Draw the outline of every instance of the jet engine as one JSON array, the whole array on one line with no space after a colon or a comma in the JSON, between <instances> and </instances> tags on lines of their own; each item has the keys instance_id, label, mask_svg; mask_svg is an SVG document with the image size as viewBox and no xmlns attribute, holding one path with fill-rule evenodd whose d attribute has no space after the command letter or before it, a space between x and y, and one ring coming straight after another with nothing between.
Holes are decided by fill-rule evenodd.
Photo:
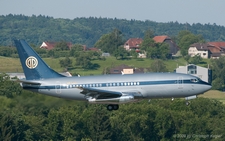
<instances>
[{"instance_id":1,"label":"jet engine","mask_svg":"<svg viewBox=\"0 0 225 141\"><path fill-rule=\"evenodd\" d=\"M88 98L88 101L91 103L100 103L113 104L126 103L130 102L134 102L138 100L139 99L134 99L134 96L130 95L123 95L123 96L115 98L100 99L92 98Z\"/></svg>"}]
</instances>

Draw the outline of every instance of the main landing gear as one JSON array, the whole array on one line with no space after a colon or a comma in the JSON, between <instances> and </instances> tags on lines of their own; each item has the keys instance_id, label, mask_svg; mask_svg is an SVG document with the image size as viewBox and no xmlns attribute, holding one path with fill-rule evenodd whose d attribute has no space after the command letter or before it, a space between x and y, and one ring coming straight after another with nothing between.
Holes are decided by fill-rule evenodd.
<instances>
[{"instance_id":1,"label":"main landing gear","mask_svg":"<svg viewBox=\"0 0 225 141\"><path fill-rule=\"evenodd\" d=\"M188 101L185 102L186 106L189 106L190 102Z\"/></svg>"},{"instance_id":2,"label":"main landing gear","mask_svg":"<svg viewBox=\"0 0 225 141\"><path fill-rule=\"evenodd\" d=\"M108 105L107 106L107 110L111 111L114 110L118 110L119 109L119 105L117 104L110 104Z\"/></svg>"}]
</instances>

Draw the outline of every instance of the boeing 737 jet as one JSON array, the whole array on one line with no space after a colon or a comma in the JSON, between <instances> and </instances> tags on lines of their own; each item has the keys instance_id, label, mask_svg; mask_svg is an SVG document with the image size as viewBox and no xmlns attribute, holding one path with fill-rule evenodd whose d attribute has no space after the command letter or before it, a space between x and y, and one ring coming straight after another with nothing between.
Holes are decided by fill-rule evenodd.
<instances>
[{"instance_id":1,"label":"boeing 737 jet","mask_svg":"<svg viewBox=\"0 0 225 141\"><path fill-rule=\"evenodd\" d=\"M201 94L207 91L211 88L211 85L203 81L197 77L188 74L174 73L150 73L140 74L110 75L88 76L80 76L66 77L58 73L50 68L30 46L23 40L15 40L15 43L26 78L19 81L24 89L40 93L46 95L68 99L86 101L90 103L96 103L107 104L107 109L111 111L112 110L119 110L119 104L139 101L143 99L162 98L171 98L171 99L184 97L187 101L196 98L198 94Z\"/></svg>"}]
</instances>

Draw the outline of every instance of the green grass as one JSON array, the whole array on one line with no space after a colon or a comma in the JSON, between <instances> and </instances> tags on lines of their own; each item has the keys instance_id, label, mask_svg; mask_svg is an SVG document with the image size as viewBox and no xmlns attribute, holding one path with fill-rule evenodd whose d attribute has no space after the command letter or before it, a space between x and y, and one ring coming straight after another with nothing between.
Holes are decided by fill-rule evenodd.
<instances>
[{"instance_id":1,"label":"green grass","mask_svg":"<svg viewBox=\"0 0 225 141\"><path fill-rule=\"evenodd\" d=\"M22 72L22 68L20 62L18 58L14 58L4 57L0 56L0 73L3 72Z\"/></svg>"},{"instance_id":2,"label":"green grass","mask_svg":"<svg viewBox=\"0 0 225 141\"><path fill-rule=\"evenodd\" d=\"M85 70L80 67L77 67L69 68L69 72L74 73L78 73L81 75L88 75L92 74L93 75L97 75L102 74L102 72L105 68L109 67L110 68L113 66L117 66L123 64L138 68L150 68L151 63L155 60L147 59L132 59L118 60L114 57L107 57L105 61L101 60L93 60L92 63L100 64L98 65L100 66L98 69L94 70ZM19 58L0 57L0 72L23 72L22 69L19 59ZM179 66L184 66L186 65L186 61L182 58L178 58L176 59L164 61L169 71L172 72ZM64 59L62 58L43 58L47 65L58 72L62 72L65 71L64 68L61 68L59 62L60 59ZM73 62L73 66L75 63L75 58L71 58Z\"/></svg>"},{"instance_id":3,"label":"green grass","mask_svg":"<svg viewBox=\"0 0 225 141\"><path fill-rule=\"evenodd\" d=\"M221 101L224 105L225 103L225 92L223 92L215 90L211 90L201 95L199 95L199 97L210 98L211 99L215 99Z\"/></svg>"}]
</instances>

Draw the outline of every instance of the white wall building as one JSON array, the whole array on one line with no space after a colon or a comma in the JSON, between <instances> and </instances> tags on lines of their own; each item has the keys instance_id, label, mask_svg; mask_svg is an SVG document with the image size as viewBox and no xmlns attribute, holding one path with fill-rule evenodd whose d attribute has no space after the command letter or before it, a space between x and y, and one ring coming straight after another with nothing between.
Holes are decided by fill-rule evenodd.
<instances>
[{"instance_id":1,"label":"white wall building","mask_svg":"<svg viewBox=\"0 0 225 141\"><path fill-rule=\"evenodd\" d=\"M209 46L211 45L200 43L194 43L196 44L192 44L189 48L188 51L188 55L191 55L189 56L194 57L196 55L200 55L202 59L203 58L209 58L209 51L208 46Z\"/></svg>"},{"instance_id":2,"label":"white wall building","mask_svg":"<svg viewBox=\"0 0 225 141\"><path fill-rule=\"evenodd\" d=\"M199 66L192 64L190 64L186 66L179 66L176 70L177 73L181 73L190 74L198 77L202 80L206 82L211 83L212 79L212 71L210 69Z\"/></svg>"}]
</instances>

